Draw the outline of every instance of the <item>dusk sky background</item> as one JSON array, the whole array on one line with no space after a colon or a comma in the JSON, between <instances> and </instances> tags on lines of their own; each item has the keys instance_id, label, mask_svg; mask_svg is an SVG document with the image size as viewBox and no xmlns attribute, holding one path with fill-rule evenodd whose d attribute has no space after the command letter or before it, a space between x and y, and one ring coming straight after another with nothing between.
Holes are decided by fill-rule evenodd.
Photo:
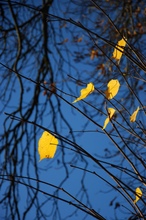
<instances>
[{"instance_id":1,"label":"dusk sky background","mask_svg":"<svg viewBox=\"0 0 146 220\"><path fill-rule=\"evenodd\" d=\"M59 102L54 93L47 99L49 92L44 96L45 89L41 87L37 106L30 116L29 121L40 125L53 132L65 137L79 145L97 159L110 163L131 169L129 165L117 151L110 139L106 136L104 131L98 127L76 109L77 108L86 114L102 127L107 114L106 109L114 104L117 108L122 109L121 105L126 102L124 99L128 89L126 84L114 65L105 57L100 57L101 51L98 51L98 55L91 59L91 50L96 48L93 41L87 32L69 22L61 21L50 16L48 23L49 27L48 54L56 88L58 88L57 93L70 103L71 105L59 98ZM44 130L30 123L24 123L17 132L16 135L21 136L21 132L27 130L22 139L17 145L17 155L20 160L23 159L23 165L18 161L16 165L17 169L17 176L31 177L62 188L86 205L95 210L106 219L116 219L120 220L125 219L132 213L132 209L129 203L115 190L111 188L108 184L92 173L71 167L73 165L96 173L107 181L117 187L113 179L92 160L85 156L74 152L75 148L60 139L56 154L53 159L45 159L39 162L38 146L38 142ZM48 13L67 19L72 18L75 22L79 21L88 28L96 32L100 36L102 33L104 38L116 44L120 37L113 37L114 34L109 35L106 25L107 19L104 14L99 11L94 7L86 7L88 0L83 7L83 1L78 3L64 0L60 2L56 0L52 4ZM46 219L60 219L64 220L68 217L73 220L78 219L84 219L89 220L94 218L79 210L75 212L76 208L71 205L55 199L40 192L36 196L42 205L41 212L47 215ZM8 128L12 122L14 127L18 122L7 117L4 112L11 114L18 108L20 101L20 85L15 73L9 71L8 78L11 74L10 82L7 86L8 95L4 98L10 101L6 104L6 100L0 100L1 142L1 146L4 146L3 134L4 128ZM22 59L18 62L18 72L23 75L36 81L36 75L38 71L44 52L41 39L33 53L27 56L26 61ZM19 208L23 214L31 199L37 190L15 183L18 188L16 195L19 202ZM33 101L35 88L35 84L29 80L22 78L24 86L22 114L25 116L27 110ZM111 103L107 103L103 96L96 90L103 92L107 89L107 82L112 79L119 79L121 86L119 92ZM73 104L72 103L80 94L80 90L86 87L89 82L92 82L97 89L84 100ZM12 161L7 160L7 172L5 173L3 169L6 158L4 150L0 153L1 174L10 175L13 171ZM118 11L122 10L123 4L117 3L117 10L112 9L108 11L108 4L113 4L107 0L103 7L113 21L117 16ZM37 29L39 37L41 22L38 22L38 27L35 29L26 30L26 34L31 43L37 41ZM38 202L34 199L34 204L26 215L25 219L35 219L41 214L37 212ZM131 67L127 58L123 54L119 66L122 71L128 71ZM126 103L126 107L131 114L135 111L139 104L137 100L133 98L133 100ZM16 56L16 50L13 56L6 61L5 56L1 55L0 62L11 68ZM0 193L1 200L9 188L11 182L6 180L1 184ZM38 81L48 89L51 82L49 71L43 79L43 72L41 72L43 81ZM76 204L77 202L60 189L55 195L72 202ZM56 188L40 183L40 189L48 193L55 194ZM137 44L132 38L127 41L135 46L146 43L146 37L144 33ZM31 185L37 188L38 186L36 181L20 178L16 179L22 182ZM138 95L144 106L146 102L144 89L140 89ZM0 219L4 218L5 212L6 204L0 204ZM144 112L140 111L136 120L140 120L144 123L146 122ZM107 44L107 54L111 59L114 48ZM13 48L16 44L13 34L7 47ZM34 6L41 5L42 1L26 1L26 3ZM119 176L118 171L110 166L104 165L113 174ZM102 63L105 65L106 73L104 78L101 69L96 68ZM140 181L136 180L133 183L133 191L137 187L142 187ZM26 16L22 15L23 19L27 19L32 9L25 8ZM99 47L104 48L104 42L100 39L95 40ZM136 153L140 153L141 157L145 160L145 148ZM116 121L125 125L118 112ZM110 122L107 126L106 131L112 133L112 126ZM122 173L121 176L126 183L129 177ZM100 28L95 29L95 20L100 23ZM1 70L3 74L7 71L2 65ZM143 86L143 82L139 81L136 86ZM144 45L142 54L146 55L146 49ZM124 114L128 121L129 116L127 112ZM135 129L138 124L134 124L130 125ZM129 137L128 134L122 133L123 137ZM132 140L132 136L128 143L131 147ZM76 58L78 54L83 55L83 59L80 57ZM52 218L52 213L56 212L56 216ZM21 52L25 51L25 43ZM18 112L15 116L22 117ZM9 13L7 17L13 20ZM81 42L75 41L81 37ZM99 1L101 8L103 1ZM24 13L21 8L19 14ZM130 79L131 84L136 84ZM119 138L114 138L117 143ZM132 68L130 74L134 74ZM61 112L65 120L62 120ZM15 143L13 141L10 150ZM135 196L130 192L134 200ZM141 174L145 175L143 169ZM141 9L144 5L140 4ZM142 69L139 73L143 74ZM46 80L47 84L42 83ZM119 147L123 148L122 143ZM97 108L95 110L91 105ZM142 144L140 140L140 149ZM41 215L39 218L44 219ZM141 207L141 200L139 204Z\"/></svg>"}]
</instances>

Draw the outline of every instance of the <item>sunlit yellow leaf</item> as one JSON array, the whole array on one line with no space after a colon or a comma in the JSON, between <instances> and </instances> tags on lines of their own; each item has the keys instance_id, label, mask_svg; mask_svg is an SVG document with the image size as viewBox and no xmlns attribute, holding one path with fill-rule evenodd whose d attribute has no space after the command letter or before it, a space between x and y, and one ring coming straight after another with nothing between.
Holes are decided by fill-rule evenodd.
<instances>
[{"instance_id":1,"label":"sunlit yellow leaf","mask_svg":"<svg viewBox=\"0 0 146 220\"><path fill-rule=\"evenodd\" d=\"M115 49L114 50L113 54L113 58L119 61L121 59L124 49L125 45L126 47L126 42L123 38L119 41L118 42ZM119 51L120 50L122 51Z\"/></svg>"},{"instance_id":2,"label":"sunlit yellow leaf","mask_svg":"<svg viewBox=\"0 0 146 220\"><path fill-rule=\"evenodd\" d=\"M107 99L112 99L115 95L116 97L116 93L117 94L119 90L120 84L118 80L110 80L108 84L107 85L107 91L106 89L105 94Z\"/></svg>"},{"instance_id":3,"label":"sunlit yellow leaf","mask_svg":"<svg viewBox=\"0 0 146 220\"><path fill-rule=\"evenodd\" d=\"M140 188L138 188L140 187L136 188L135 193L136 191L136 200L135 198L134 203L135 203L141 198L138 198L142 196L142 192Z\"/></svg>"},{"instance_id":4,"label":"sunlit yellow leaf","mask_svg":"<svg viewBox=\"0 0 146 220\"><path fill-rule=\"evenodd\" d=\"M139 110L140 110L139 106L136 111L134 111L132 115L130 117L130 122L135 122L136 118L137 115Z\"/></svg>"},{"instance_id":5,"label":"sunlit yellow leaf","mask_svg":"<svg viewBox=\"0 0 146 220\"><path fill-rule=\"evenodd\" d=\"M94 91L94 84L93 83L89 83L86 88L85 88L80 91L81 95L76 99L72 102L75 103L76 103L76 102L81 100L85 98Z\"/></svg>"},{"instance_id":6,"label":"sunlit yellow leaf","mask_svg":"<svg viewBox=\"0 0 146 220\"><path fill-rule=\"evenodd\" d=\"M105 120L104 124L103 129L105 129L110 120L114 114L116 110L112 108L108 108L108 116Z\"/></svg>"},{"instance_id":7,"label":"sunlit yellow leaf","mask_svg":"<svg viewBox=\"0 0 146 220\"><path fill-rule=\"evenodd\" d=\"M53 158L57 149L58 141L58 139L54 136L48 132L46 131L44 131L40 139L39 138L38 147L38 152L40 156L40 162L42 159L49 158Z\"/></svg>"}]
</instances>

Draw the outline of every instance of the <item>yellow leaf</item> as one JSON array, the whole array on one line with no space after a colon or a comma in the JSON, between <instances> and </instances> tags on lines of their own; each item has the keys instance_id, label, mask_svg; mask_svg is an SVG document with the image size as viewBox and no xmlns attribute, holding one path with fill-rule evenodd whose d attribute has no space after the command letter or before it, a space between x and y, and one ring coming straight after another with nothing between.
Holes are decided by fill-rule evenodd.
<instances>
[{"instance_id":1,"label":"yellow leaf","mask_svg":"<svg viewBox=\"0 0 146 220\"><path fill-rule=\"evenodd\" d=\"M86 85L88 86L80 91L81 95L76 99L72 102L75 103L76 103L76 102L81 100L85 98L94 91L94 84L92 83L90 83Z\"/></svg>"},{"instance_id":2,"label":"yellow leaf","mask_svg":"<svg viewBox=\"0 0 146 220\"><path fill-rule=\"evenodd\" d=\"M112 108L108 108L108 116L105 120L104 125L102 129L105 129L110 120L114 114L116 110Z\"/></svg>"},{"instance_id":3,"label":"yellow leaf","mask_svg":"<svg viewBox=\"0 0 146 220\"><path fill-rule=\"evenodd\" d=\"M119 41L118 42L115 49L114 50L113 54L113 58L119 61L121 59L124 49L125 45L126 47L126 42L123 38ZM121 51L118 50L119 48L120 50Z\"/></svg>"},{"instance_id":4,"label":"yellow leaf","mask_svg":"<svg viewBox=\"0 0 146 220\"><path fill-rule=\"evenodd\" d=\"M136 118L137 115L139 110L140 110L139 106L136 111L134 111L132 115L130 117L130 122L135 122Z\"/></svg>"},{"instance_id":5,"label":"yellow leaf","mask_svg":"<svg viewBox=\"0 0 146 220\"><path fill-rule=\"evenodd\" d=\"M38 147L38 152L40 156L40 162L42 159L49 158L53 158L57 149L58 141L58 139L54 136L48 132L46 131L44 131L40 139L39 138Z\"/></svg>"},{"instance_id":6,"label":"yellow leaf","mask_svg":"<svg viewBox=\"0 0 146 220\"><path fill-rule=\"evenodd\" d=\"M140 188L138 188L140 187L136 188L135 193L136 191L136 200L135 198L134 203L135 203L139 200L142 195L142 192Z\"/></svg>"},{"instance_id":7,"label":"yellow leaf","mask_svg":"<svg viewBox=\"0 0 146 220\"><path fill-rule=\"evenodd\" d=\"M107 91L106 89L105 94L107 99L112 99L115 95L116 97L116 93L117 94L119 90L120 84L118 80L110 80L108 84L107 85Z\"/></svg>"}]
</instances>

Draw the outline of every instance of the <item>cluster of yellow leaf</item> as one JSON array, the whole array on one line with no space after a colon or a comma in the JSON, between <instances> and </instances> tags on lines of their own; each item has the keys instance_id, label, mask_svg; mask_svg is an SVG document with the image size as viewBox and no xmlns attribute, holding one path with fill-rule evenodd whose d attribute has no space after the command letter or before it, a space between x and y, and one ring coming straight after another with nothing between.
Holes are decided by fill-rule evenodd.
<instances>
[{"instance_id":1,"label":"cluster of yellow leaf","mask_svg":"<svg viewBox=\"0 0 146 220\"><path fill-rule=\"evenodd\" d=\"M112 108L108 108L108 116L105 120L104 125L102 129L104 130L109 122L113 116L116 110Z\"/></svg>"},{"instance_id":2,"label":"cluster of yellow leaf","mask_svg":"<svg viewBox=\"0 0 146 220\"><path fill-rule=\"evenodd\" d=\"M105 119L103 128L101 129L105 129L110 120L114 114L116 110L112 108L108 108L108 117ZM132 115L130 117L130 122L135 122L136 118L137 115L139 110L140 110L139 106L136 111L134 111Z\"/></svg>"},{"instance_id":3,"label":"cluster of yellow leaf","mask_svg":"<svg viewBox=\"0 0 146 220\"><path fill-rule=\"evenodd\" d=\"M85 98L94 91L94 84L92 83L90 83L86 85L88 86L80 91L81 95L76 99L72 102L75 103Z\"/></svg>"},{"instance_id":4,"label":"cluster of yellow leaf","mask_svg":"<svg viewBox=\"0 0 146 220\"><path fill-rule=\"evenodd\" d=\"M113 80L114 79L110 80L108 84L107 85L107 91L106 89L105 94L107 99L111 99L115 97L119 90L120 84L118 80L117 79ZM94 91L94 84L92 83L90 83L86 85L88 86L80 91L81 95L76 99L72 102L75 103L76 103L76 102L81 100L85 98Z\"/></svg>"},{"instance_id":5,"label":"cluster of yellow leaf","mask_svg":"<svg viewBox=\"0 0 146 220\"><path fill-rule=\"evenodd\" d=\"M140 198L141 196L142 198L142 192L140 188L138 188L140 187L136 188L135 193L136 191L136 197L134 201L132 202L136 203Z\"/></svg>"},{"instance_id":6,"label":"cluster of yellow leaf","mask_svg":"<svg viewBox=\"0 0 146 220\"><path fill-rule=\"evenodd\" d=\"M114 79L110 80L108 84L107 85L107 90L105 92L106 98L110 100L111 99L115 97L119 90L120 84L118 80L117 79L113 80Z\"/></svg>"},{"instance_id":7,"label":"cluster of yellow leaf","mask_svg":"<svg viewBox=\"0 0 146 220\"><path fill-rule=\"evenodd\" d=\"M40 162L42 159L49 158L53 158L57 149L58 141L58 139L54 136L48 132L46 131L44 131L40 139L39 138L38 146L38 150L40 157Z\"/></svg>"},{"instance_id":8,"label":"cluster of yellow leaf","mask_svg":"<svg viewBox=\"0 0 146 220\"><path fill-rule=\"evenodd\" d=\"M124 41L124 38L123 38L119 41L118 42L115 49L114 50L113 54L113 58L117 60L118 61L120 61L121 58L124 50L124 48L126 45L126 40L125 42L126 38Z\"/></svg>"},{"instance_id":9,"label":"cluster of yellow leaf","mask_svg":"<svg viewBox=\"0 0 146 220\"><path fill-rule=\"evenodd\" d=\"M56 152L58 143L58 139L47 131L44 131L38 143L38 150L40 157L40 162L42 159L49 158L53 158ZM107 89L105 92L106 98L109 100L115 97L117 94L119 90L120 84L118 80L116 79L111 79L107 85ZM123 52L125 45L126 47L126 42L124 39L124 38L119 41L118 42L115 49L114 50L113 54L113 58L117 60L118 61L121 59ZM86 88L83 89L79 92L81 93L79 97L72 102L75 103L85 98L94 91L94 84L90 82L91 83L88 83ZM110 121L114 114L116 110L112 108L108 108L108 117L105 119L104 124L102 129L104 130ZM135 122L136 118L137 115L140 109L139 106L133 113L130 117L130 122ZM135 203L139 200L142 195L142 190L141 192L140 188L136 188L136 199L134 200L134 204ZM97 55L97 51L93 50L92 49L90 59L93 60ZM68 40L69 39L65 39L63 43L67 42ZM82 38L78 41L78 42L82 41Z\"/></svg>"},{"instance_id":10,"label":"cluster of yellow leaf","mask_svg":"<svg viewBox=\"0 0 146 220\"><path fill-rule=\"evenodd\" d=\"M135 122L136 118L137 115L140 109L138 106L137 111L136 109L130 117L130 122Z\"/></svg>"}]
</instances>

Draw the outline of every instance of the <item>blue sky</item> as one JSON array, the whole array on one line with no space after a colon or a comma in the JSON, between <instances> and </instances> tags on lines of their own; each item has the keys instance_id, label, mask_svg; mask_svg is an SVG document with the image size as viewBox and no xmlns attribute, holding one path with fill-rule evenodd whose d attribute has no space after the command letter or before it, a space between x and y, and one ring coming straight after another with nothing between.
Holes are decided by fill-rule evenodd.
<instances>
[{"instance_id":1,"label":"blue sky","mask_svg":"<svg viewBox=\"0 0 146 220\"><path fill-rule=\"evenodd\" d=\"M103 113L107 113L106 112L106 106L112 107L112 104L107 103L100 94L96 91L85 99L86 103L82 101L72 104L72 101L80 94L80 90L85 87L86 83L93 82L96 88L103 92L105 91L108 80L114 78L120 78L121 87L116 99L111 102L122 110L121 105L124 101L127 87L125 83L115 67L111 65L107 59L101 60L99 56L93 60L90 59L90 49L94 44L86 32L70 24L66 24L66 27L59 29L59 22L52 22L55 32L63 34L54 38L53 32L50 33L49 48L52 53L48 52L54 74L54 80L59 94L72 105L69 105L60 98L58 108L58 100L55 95L52 95L49 101L43 94L45 89L41 88L37 110L44 113L36 118L35 110L31 115L29 120L41 125L50 130L73 141L73 138L67 125L60 116L59 112L59 107L65 119L69 123L74 134L76 143L96 158L107 162L125 166L129 169L129 164L125 162L113 144L107 137L101 129L100 129L76 109L77 108L84 112L96 122L102 126L106 117ZM110 188L105 182L92 173L85 172L76 168L74 169L69 165L74 165L79 167L96 173L117 187L116 183L93 161L89 158L74 154L73 147L60 140L59 144L55 157L51 160L46 159L40 162L37 150L38 146L38 141L42 134L43 130L31 124L23 124L17 132L18 137L27 127L27 134L25 134L23 140L17 146L19 161L24 161L22 170L21 163L17 165L17 174L21 173L24 176L29 176L35 179L38 174L38 179L59 186L62 181L66 180L61 186L76 198L89 205L107 219L115 219L116 214L118 220L123 219L127 216L128 211L122 206L116 209L117 213L115 214L114 206L109 206L112 199L116 198L114 202L121 204L125 204L124 198L115 191ZM21 74L29 77L34 80L36 79L36 71L39 67L39 61L38 57L42 59L43 53L37 56L27 57L27 66L22 63ZM33 101L33 96L35 85L30 80L22 79L24 84L23 105L24 108L21 112L25 113L29 103ZM49 215L55 206L52 198L40 192L36 195L40 203L44 204L41 209L43 213ZM19 103L18 95L20 90L18 81L16 81L11 98L4 111L10 113L16 109ZM19 208L23 211L29 203L28 188L19 184ZM69 12L66 12L65 5L53 3L50 13L59 15L62 17L69 18ZM62 202L58 200L61 218L62 219L71 214L75 210L73 206ZM83 17L71 14L72 18L76 21L80 20L85 24L92 29L92 21L96 16L97 11L93 10L91 15L86 24L85 13ZM35 199L33 207L25 219L35 219L37 211L37 202ZM107 79L103 79L101 72L96 68L102 61L105 65L107 73ZM133 99L127 106L129 107L128 111L131 113L137 108L138 102ZM56 189L41 183L40 188L48 193L53 194ZM69 218L71 219L84 219L85 215L81 210ZM121 70L129 68L127 59L123 56L120 65ZM76 53L88 54L85 58L79 62L75 62L75 55ZM8 187L10 182L5 181L0 192L2 198ZM73 42L72 33L68 30L74 30L74 35L83 39L80 43ZM72 198L68 197L65 193L59 191L59 197L72 201ZM1 126L1 134L3 131L3 126L6 115L0 114ZM118 176L119 172L108 165L104 166L114 174ZM82 85L78 85L75 80L71 79L68 75L83 81ZM141 90L139 96L142 101L145 102L144 90ZM145 122L143 111L140 111L138 118ZM6 163L9 171L13 170L11 161ZM133 182L133 190L141 183L138 181ZM0 163L4 163L4 151L0 156ZM37 184L30 180L28 183L25 178L25 183L32 184L35 188ZM111 47L107 53L111 58L113 50ZM103 47L103 42L97 38L98 45ZM48 83L51 76L47 73L45 79ZM129 179L124 173L122 177L125 182ZM116 120L122 124L119 112ZM111 131L112 127L110 123L107 127L107 132ZM69 5L69 11L75 8L73 4ZM6 127L10 125L12 119L8 119ZM132 137L128 143L131 148L132 147ZM119 146L128 152L121 142ZM128 112L122 114L127 118L129 118ZM97 111L102 106L103 114ZM94 105L97 109L93 109L88 103ZM145 152L140 145L142 156ZM33 195L35 191L29 190L30 195ZM126 203L126 208L131 209L130 205ZM92 219L91 215L86 217L87 220ZM69 40L65 43L60 43L65 39ZM113 159L111 152L117 156ZM18 122L13 120L13 126ZM131 125L136 130L136 124ZM53 103L54 111L51 107L51 103ZM63 57L60 59L59 51ZM133 147L136 151L137 144ZM34 131L36 135L36 139L34 139ZM130 193L134 200L134 194ZM32 36L30 31L30 41ZM37 46L41 48L41 43ZM118 142L118 137L114 139ZM5 63L4 59L0 62ZM58 215L55 219L59 219ZM133 101L133 106L130 105ZM39 169L38 173L35 172ZM4 209L0 206L1 210Z\"/></svg>"}]
</instances>

